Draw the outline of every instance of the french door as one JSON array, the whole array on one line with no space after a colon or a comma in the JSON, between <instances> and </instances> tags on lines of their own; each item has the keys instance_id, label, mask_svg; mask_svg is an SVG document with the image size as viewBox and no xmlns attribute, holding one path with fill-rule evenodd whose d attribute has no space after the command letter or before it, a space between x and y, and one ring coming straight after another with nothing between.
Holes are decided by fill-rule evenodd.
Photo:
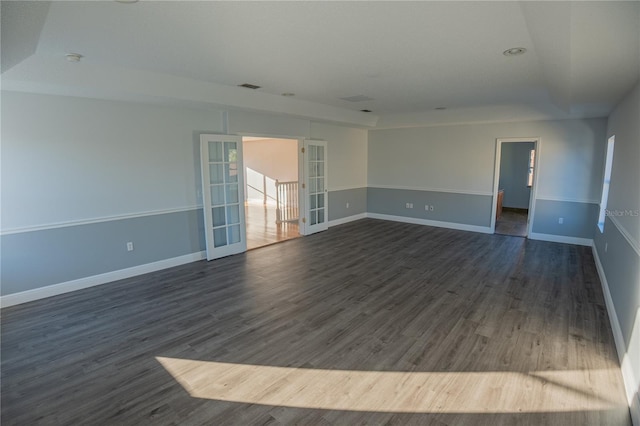
<instances>
[{"instance_id":1,"label":"french door","mask_svg":"<svg viewBox=\"0 0 640 426\"><path fill-rule=\"evenodd\" d=\"M205 223L207 259L210 260L247 251L245 221L243 169L242 160L242 140L240 136L202 134L200 139L204 218Z\"/></svg>"},{"instance_id":2,"label":"french door","mask_svg":"<svg viewBox=\"0 0 640 426\"><path fill-rule=\"evenodd\" d=\"M325 141L321 141L305 140L303 149L304 167L304 178L303 193L305 198L303 224L304 235L308 235L328 229L328 213L327 166L327 145Z\"/></svg>"}]
</instances>

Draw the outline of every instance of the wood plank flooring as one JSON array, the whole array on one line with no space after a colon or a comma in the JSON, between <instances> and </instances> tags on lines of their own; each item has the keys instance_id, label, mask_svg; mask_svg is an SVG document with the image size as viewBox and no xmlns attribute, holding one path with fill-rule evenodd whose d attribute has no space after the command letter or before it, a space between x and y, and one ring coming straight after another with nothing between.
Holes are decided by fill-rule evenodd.
<instances>
[{"instance_id":1,"label":"wood plank flooring","mask_svg":"<svg viewBox=\"0 0 640 426\"><path fill-rule=\"evenodd\" d=\"M245 206L247 246L249 250L291 239L300 237L299 231L299 227L297 223L276 223L276 205L271 205L257 204L254 202L247 202Z\"/></svg>"},{"instance_id":2,"label":"wood plank flooring","mask_svg":"<svg viewBox=\"0 0 640 426\"><path fill-rule=\"evenodd\" d=\"M1 383L2 425L387 425L630 425L630 421L611 331L591 250L583 247L366 219L335 227L322 233L211 262L203 261L2 310Z\"/></svg>"},{"instance_id":3,"label":"wood plank flooring","mask_svg":"<svg viewBox=\"0 0 640 426\"><path fill-rule=\"evenodd\" d=\"M513 209L504 207L500 218L496 222L495 233L505 235L525 237L527 236L527 226L528 210L524 209Z\"/></svg>"}]
</instances>

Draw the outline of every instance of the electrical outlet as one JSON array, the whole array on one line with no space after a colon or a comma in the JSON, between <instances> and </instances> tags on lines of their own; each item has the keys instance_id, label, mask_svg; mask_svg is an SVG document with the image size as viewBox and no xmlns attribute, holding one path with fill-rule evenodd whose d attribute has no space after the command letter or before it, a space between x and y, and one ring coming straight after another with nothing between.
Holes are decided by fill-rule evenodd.
<instances>
[{"instance_id":1,"label":"electrical outlet","mask_svg":"<svg viewBox=\"0 0 640 426\"><path fill-rule=\"evenodd\" d=\"M558 222L559 224L563 224L564 223L564 219L563 217L559 217Z\"/></svg>"},{"instance_id":2,"label":"electrical outlet","mask_svg":"<svg viewBox=\"0 0 640 426\"><path fill-rule=\"evenodd\" d=\"M412 209L413 207L413 203L406 203L406 208L408 209Z\"/></svg>"},{"instance_id":3,"label":"electrical outlet","mask_svg":"<svg viewBox=\"0 0 640 426\"><path fill-rule=\"evenodd\" d=\"M346 205L347 210L350 206L350 204L348 201L346 204Z\"/></svg>"},{"instance_id":4,"label":"electrical outlet","mask_svg":"<svg viewBox=\"0 0 640 426\"><path fill-rule=\"evenodd\" d=\"M425 211L429 211L429 205L427 205L429 204L425 205Z\"/></svg>"},{"instance_id":5,"label":"electrical outlet","mask_svg":"<svg viewBox=\"0 0 640 426\"><path fill-rule=\"evenodd\" d=\"M126 247L127 247L127 251L133 251L134 249L133 242L127 242Z\"/></svg>"}]
</instances>

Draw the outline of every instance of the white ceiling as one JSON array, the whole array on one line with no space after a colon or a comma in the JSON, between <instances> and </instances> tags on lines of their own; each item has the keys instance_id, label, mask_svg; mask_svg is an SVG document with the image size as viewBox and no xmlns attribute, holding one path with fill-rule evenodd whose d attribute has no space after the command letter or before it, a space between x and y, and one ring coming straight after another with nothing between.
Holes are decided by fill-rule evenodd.
<instances>
[{"instance_id":1,"label":"white ceiling","mask_svg":"<svg viewBox=\"0 0 640 426\"><path fill-rule=\"evenodd\" d=\"M364 126L390 127L452 123L605 116L640 77L640 2L510 2L459 1L389 2L211 2L143 2L124 4L112 1L42 2L36 7L30 2L2 2L2 89L205 107L223 105L244 109L281 113ZM506 58L501 52L512 47L526 47L526 55ZM64 54L75 51L85 56L78 64L65 62ZM373 99L354 103L339 98L361 95ZM256 91L236 87L243 82L263 86ZM281 97L283 92L294 92L294 98ZM444 105L445 111L433 110Z\"/></svg>"}]
</instances>

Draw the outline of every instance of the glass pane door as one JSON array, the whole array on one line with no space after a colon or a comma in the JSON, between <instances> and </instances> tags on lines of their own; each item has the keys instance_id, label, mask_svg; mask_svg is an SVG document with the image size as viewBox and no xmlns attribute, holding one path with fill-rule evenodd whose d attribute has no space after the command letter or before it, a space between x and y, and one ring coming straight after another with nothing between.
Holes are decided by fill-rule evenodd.
<instances>
[{"instance_id":1,"label":"glass pane door","mask_svg":"<svg viewBox=\"0 0 640 426\"><path fill-rule=\"evenodd\" d=\"M328 212L327 168L327 151L326 142L322 141L310 141L308 140L304 142L305 148L304 154L305 158L305 195L306 199L305 212L306 213L304 222L306 235L327 229Z\"/></svg>"},{"instance_id":2,"label":"glass pane door","mask_svg":"<svg viewBox=\"0 0 640 426\"><path fill-rule=\"evenodd\" d=\"M201 135L201 157L202 163L203 199L206 235L207 256L209 260L246 251L243 181L242 166L242 137L222 135Z\"/></svg>"}]
</instances>

